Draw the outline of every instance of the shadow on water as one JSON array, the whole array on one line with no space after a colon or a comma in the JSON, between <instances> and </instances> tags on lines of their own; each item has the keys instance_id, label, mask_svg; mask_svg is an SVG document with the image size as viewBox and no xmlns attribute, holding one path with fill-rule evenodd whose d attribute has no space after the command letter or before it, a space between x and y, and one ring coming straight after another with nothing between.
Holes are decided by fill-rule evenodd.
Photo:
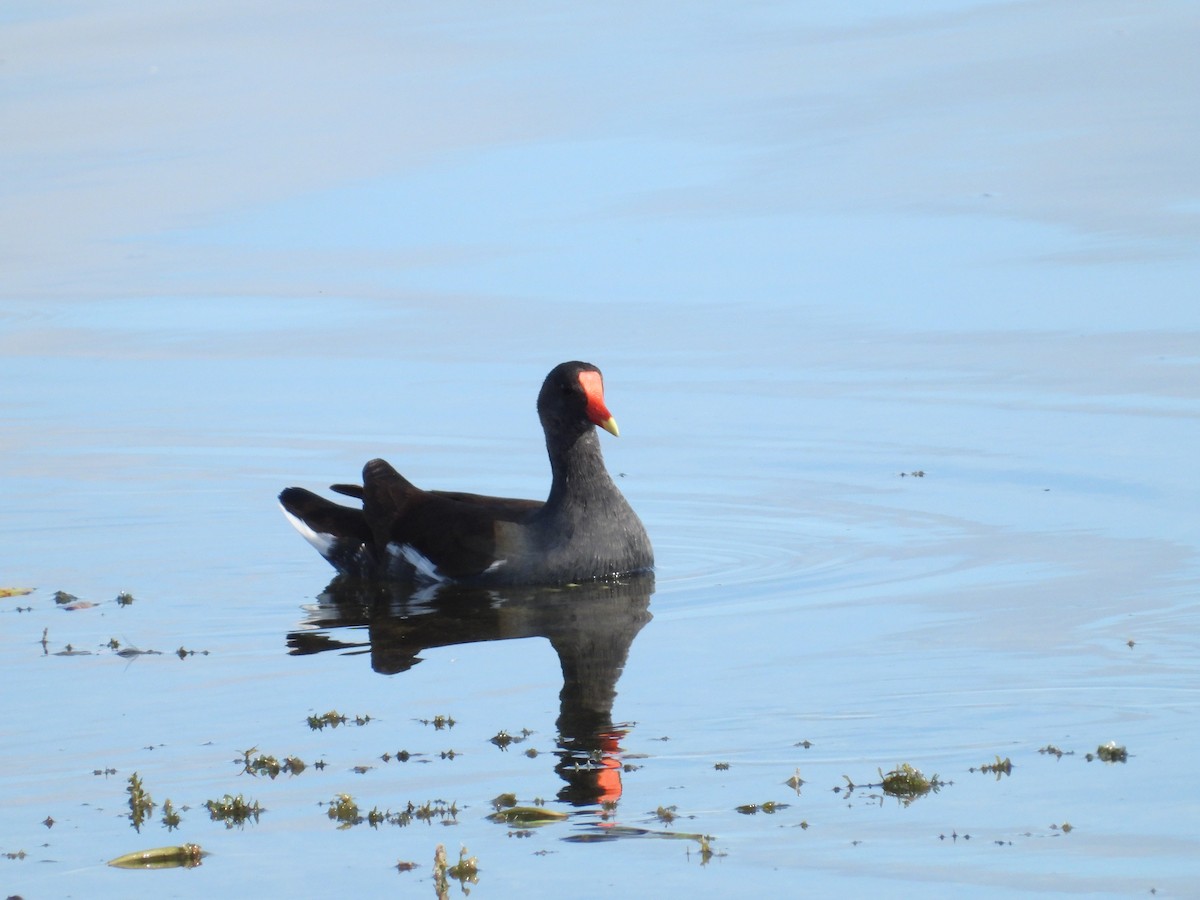
<instances>
[{"instance_id":1,"label":"shadow on water","mask_svg":"<svg viewBox=\"0 0 1200 900\"><path fill-rule=\"evenodd\" d=\"M563 676L557 729L555 770L566 783L557 798L576 807L617 800L621 792L621 741L629 726L614 724L612 716L616 687L634 638L650 619L649 604L654 588L653 572L612 581L562 587L485 589L441 586L434 592L405 585L369 583L338 577L327 588L303 629L288 634L287 642L293 656L330 651L369 653L374 671L388 675L403 673L419 663L424 650L489 641L545 637L558 654ZM366 626L368 641L350 640Z\"/></svg>"}]
</instances>

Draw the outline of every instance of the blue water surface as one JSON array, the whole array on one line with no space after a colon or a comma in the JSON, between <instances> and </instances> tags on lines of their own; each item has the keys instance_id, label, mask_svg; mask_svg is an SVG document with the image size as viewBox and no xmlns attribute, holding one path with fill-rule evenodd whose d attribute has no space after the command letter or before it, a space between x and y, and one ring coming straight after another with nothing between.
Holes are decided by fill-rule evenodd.
<instances>
[{"instance_id":1,"label":"blue water surface","mask_svg":"<svg viewBox=\"0 0 1200 900\"><path fill-rule=\"evenodd\" d=\"M1200 77L1189 5L1051 1L1031 3L605 5L337 4L12 5L2 16L8 43L0 340L0 586L35 589L0 601L6 718L0 779L0 885L20 896L199 896L270 888L281 895L434 893L434 848L479 860L473 897L839 895L950 897L1188 895L1200 875L1192 749L1200 738L1197 482L1200 115L1184 85ZM549 480L533 400L547 370L575 357L600 364L622 438L603 437L607 462L656 543L654 583L438 599L325 591L332 573L278 514L278 489L353 481L365 460L382 454L419 485L538 498ZM129 873L105 862L130 851L187 842L208 853L198 868ZM339 827L326 812L345 793L366 813L455 805L451 817ZM487 820L505 792L569 818L530 829ZM902 763L939 778L938 790L906 804L879 786ZM259 820L227 829L204 806L228 793L261 803ZM272 778L245 772L246 753L303 759L305 771ZM135 831L126 788L136 772L158 806ZM336 709L345 725L313 731L305 720ZM1125 763L1094 758L1111 741L1128 752ZM176 831L160 821L167 798L183 817Z\"/></svg>"}]
</instances>

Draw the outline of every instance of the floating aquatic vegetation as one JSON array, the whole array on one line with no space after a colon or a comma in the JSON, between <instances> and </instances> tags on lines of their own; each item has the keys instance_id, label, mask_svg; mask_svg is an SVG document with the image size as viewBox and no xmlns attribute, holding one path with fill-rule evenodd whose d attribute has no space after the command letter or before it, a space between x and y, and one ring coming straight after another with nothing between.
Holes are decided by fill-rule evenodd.
<instances>
[{"instance_id":1,"label":"floating aquatic vegetation","mask_svg":"<svg viewBox=\"0 0 1200 900\"><path fill-rule=\"evenodd\" d=\"M210 651L206 650L197 651L187 649L182 646L173 652L182 660L190 656L200 655L205 656L209 655Z\"/></svg>"},{"instance_id":2,"label":"floating aquatic vegetation","mask_svg":"<svg viewBox=\"0 0 1200 900\"><path fill-rule=\"evenodd\" d=\"M492 799L491 804L495 810L499 810L517 805L517 797L515 793L507 792L498 795Z\"/></svg>"},{"instance_id":3,"label":"floating aquatic vegetation","mask_svg":"<svg viewBox=\"0 0 1200 900\"><path fill-rule=\"evenodd\" d=\"M82 600L75 595L59 590L54 593L53 598L55 602L60 608L70 611L93 608L97 605L90 601Z\"/></svg>"},{"instance_id":4,"label":"floating aquatic vegetation","mask_svg":"<svg viewBox=\"0 0 1200 900\"><path fill-rule=\"evenodd\" d=\"M205 806L208 810L213 821L222 821L228 829L235 826L242 827L249 820L257 822L261 813L266 811L257 801L247 802L241 793L235 797L227 793L222 799L206 801Z\"/></svg>"},{"instance_id":5,"label":"floating aquatic vegetation","mask_svg":"<svg viewBox=\"0 0 1200 900\"><path fill-rule=\"evenodd\" d=\"M293 756L286 757L281 761L272 755L260 754L252 759L251 754L257 752L258 747L243 751L242 763L244 772L253 776L265 775L273 780L279 775L285 772L293 775L300 774L308 765L298 758Z\"/></svg>"},{"instance_id":6,"label":"floating aquatic vegetation","mask_svg":"<svg viewBox=\"0 0 1200 900\"><path fill-rule=\"evenodd\" d=\"M711 837L707 835L698 835L699 853L701 865L706 865L714 855L719 856L724 856L724 853L716 853L711 846Z\"/></svg>"},{"instance_id":7,"label":"floating aquatic vegetation","mask_svg":"<svg viewBox=\"0 0 1200 900\"><path fill-rule=\"evenodd\" d=\"M120 592L115 599L115 601L119 607L124 607L132 605L134 601L133 595L127 592Z\"/></svg>"},{"instance_id":8,"label":"floating aquatic vegetation","mask_svg":"<svg viewBox=\"0 0 1200 900\"><path fill-rule=\"evenodd\" d=\"M714 770L719 771L728 771L730 768L730 763L726 762L718 762L714 764Z\"/></svg>"},{"instance_id":9,"label":"floating aquatic vegetation","mask_svg":"<svg viewBox=\"0 0 1200 900\"><path fill-rule=\"evenodd\" d=\"M135 829L140 832L140 828L152 811L155 805L154 801L144 787L138 773L134 772L128 779L127 791L129 795L130 819Z\"/></svg>"},{"instance_id":10,"label":"floating aquatic vegetation","mask_svg":"<svg viewBox=\"0 0 1200 900\"><path fill-rule=\"evenodd\" d=\"M113 859L108 862L108 866L129 869L191 868L201 864L202 858L205 854L197 844L184 844L179 846L163 847L130 853Z\"/></svg>"},{"instance_id":11,"label":"floating aquatic vegetation","mask_svg":"<svg viewBox=\"0 0 1200 900\"><path fill-rule=\"evenodd\" d=\"M453 879L459 882L464 894L469 894L467 883L474 884L478 883L478 863L476 857L467 857L468 851L465 846L461 847L459 861L451 867L448 863L444 846L439 844L435 850L434 867L435 888L439 898L447 896L449 888L449 880Z\"/></svg>"},{"instance_id":12,"label":"floating aquatic vegetation","mask_svg":"<svg viewBox=\"0 0 1200 900\"><path fill-rule=\"evenodd\" d=\"M328 805L327 814L330 819L339 822L339 828L347 828L360 823L363 820L359 812L359 807L349 794L341 794L334 797Z\"/></svg>"},{"instance_id":13,"label":"floating aquatic vegetation","mask_svg":"<svg viewBox=\"0 0 1200 900\"><path fill-rule=\"evenodd\" d=\"M568 814L538 806L514 806L507 808L501 809L487 816L488 820L502 824L536 827L563 821L568 818Z\"/></svg>"},{"instance_id":14,"label":"floating aquatic vegetation","mask_svg":"<svg viewBox=\"0 0 1200 900\"><path fill-rule=\"evenodd\" d=\"M1048 743L1045 747L1039 748L1038 753L1046 755L1053 755L1060 759L1065 755L1074 755L1074 751L1064 751L1056 746Z\"/></svg>"},{"instance_id":15,"label":"floating aquatic vegetation","mask_svg":"<svg viewBox=\"0 0 1200 900\"><path fill-rule=\"evenodd\" d=\"M943 783L939 780L937 775L927 778L917 769L906 762L884 775L880 769L882 781L880 786L884 792L901 800L906 806L919 797L940 789Z\"/></svg>"},{"instance_id":16,"label":"floating aquatic vegetation","mask_svg":"<svg viewBox=\"0 0 1200 900\"><path fill-rule=\"evenodd\" d=\"M798 768L796 768L792 776L789 777L784 783L798 794L800 793L800 789L804 782L800 775Z\"/></svg>"},{"instance_id":17,"label":"floating aquatic vegetation","mask_svg":"<svg viewBox=\"0 0 1200 900\"><path fill-rule=\"evenodd\" d=\"M865 788L870 789L880 788L887 795L895 797L907 806L916 799L931 792L937 792L944 786L951 783L939 779L937 775L927 778L919 770L907 763L903 763L885 775L880 768L878 771L882 781L877 784L855 784L849 776L843 775L847 783L844 787L836 786L832 789L836 793L845 792L848 798L854 791ZM882 802L882 797L877 798Z\"/></svg>"},{"instance_id":18,"label":"floating aquatic vegetation","mask_svg":"<svg viewBox=\"0 0 1200 900\"><path fill-rule=\"evenodd\" d=\"M489 740L504 752L511 744L523 742L534 733L528 729L522 729L519 735L513 735L504 730L499 732Z\"/></svg>"},{"instance_id":19,"label":"floating aquatic vegetation","mask_svg":"<svg viewBox=\"0 0 1200 900\"><path fill-rule=\"evenodd\" d=\"M1126 763L1128 755L1125 746L1117 745L1115 741L1110 741L1107 743L1099 746L1094 754L1089 753L1085 756L1089 762L1096 758L1108 763Z\"/></svg>"},{"instance_id":20,"label":"floating aquatic vegetation","mask_svg":"<svg viewBox=\"0 0 1200 900\"><path fill-rule=\"evenodd\" d=\"M0 588L0 599L21 596L25 596L33 592L34 588L21 588L10 587L6 588Z\"/></svg>"},{"instance_id":21,"label":"floating aquatic vegetation","mask_svg":"<svg viewBox=\"0 0 1200 900\"><path fill-rule=\"evenodd\" d=\"M447 825L456 824L458 809L455 801L448 804L441 800L428 801L420 806L416 806L410 801L404 813L396 818L396 824L408 824L408 820L403 817L409 816L413 819L429 824L438 821L442 824Z\"/></svg>"},{"instance_id":22,"label":"floating aquatic vegetation","mask_svg":"<svg viewBox=\"0 0 1200 900\"><path fill-rule=\"evenodd\" d=\"M342 725L353 724L360 727L369 723L372 718L368 715L357 715L352 718L341 714L334 709L319 716L313 715L307 717L307 723L312 730L322 730L327 727L335 728Z\"/></svg>"},{"instance_id":23,"label":"floating aquatic vegetation","mask_svg":"<svg viewBox=\"0 0 1200 900\"><path fill-rule=\"evenodd\" d=\"M768 815L773 814L779 810L787 808L789 804L772 801L768 801L761 804L746 804L736 807L735 811L744 815L751 815L756 814L760 811Z\"/></svg>"},{"instance_id":24,"label":"floating aquatic vegetation","mask_svg":"<svg viewBox=\"0 0 1200 900\"><path fill-rule=\"evenodd\" d=\"M437 730L451 729L455 726L456 722L452 717L441 715L436 715L431 719L417 719L417 721L426 726L432 725Z\"/></svg>"},{"instance_id":25,"label":"floating aquatic vegetation","mask_svg":"<svg viewBox=\"0 0 1200 900\"><path fill-rule=\"evenodd\" d=\"M984 764L978 767L971 767L970 772L993 773L996 775L996 780L999 781L1002 775L1011 775L1013 765L1010 758L1007 757L1001 760L997 753L994 763Z\"/></svg>"},{"instance_id":26,"label":"floating aquatic vegetation","mask_svg":"<svg viewBox=\"0 0 1200 900\"><path fill-rule=\"evenodd\" d=\"M171 799L164 800L162 808L162 821L165 827L170 831L178 827L181 823L181 818L174 808Z\"/></svg>"},{"instance_id":27,"label":"floating aquatic vegetation","mask_svg":"<svg viewBox=\"0 0 1200 900\"><path fill-rule=\"evenodd\" d=\"M403 827L416 821L432 825L435 821L446 826L457 824L458 807L454 802L448 803L442 800L431 800L419 805L409 801L405 807L397 811L383 810L375 807L363 816L356 801L348 794L335 795L326 808L329 819L339 822L339 828L345 829L365 822L374 828L385 824Z\"/></svg>"},{"instance_id":28,"label":"floating aquatic vegetation","mask_svg":"<svg viewBox=\"0 0 1200 900\"><path fill-rule=\"evenodd\" d=\"M664 824L669 825L677 818L677 807L673 805L668 807L664 807L660 805L654 812L655 817Z\"/></svg>"}]
</instances>

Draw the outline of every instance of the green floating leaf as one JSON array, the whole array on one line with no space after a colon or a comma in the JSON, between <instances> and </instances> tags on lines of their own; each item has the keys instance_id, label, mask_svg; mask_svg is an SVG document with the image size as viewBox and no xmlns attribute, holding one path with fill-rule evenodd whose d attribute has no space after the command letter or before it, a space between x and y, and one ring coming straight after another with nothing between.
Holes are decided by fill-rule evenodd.
<instances>
[{"instance_id":1,"label":"green floating leaf","mask_svg":"<svg viewBox=\"0 0 1200 900\"><path fill-rule=\"evenodd\" d=\"M109 866L127 869L191 868L200 865L204 854L198 844L183 844L185 845L163 847L130 853L108 861Z\"/></svg>"},{"instance_id":2,"label":"green floating leaf","mask_svg":"<svg viewBox=\"0 0 1200 900\"><path fill-rule=\"evenodd\" d=\"M519 806L500 810L486 817L491 821L506 824L517 824L525 826L538 826L566 820L568 818L568 814L541 807Z\"/></svg>"}]
</instances>

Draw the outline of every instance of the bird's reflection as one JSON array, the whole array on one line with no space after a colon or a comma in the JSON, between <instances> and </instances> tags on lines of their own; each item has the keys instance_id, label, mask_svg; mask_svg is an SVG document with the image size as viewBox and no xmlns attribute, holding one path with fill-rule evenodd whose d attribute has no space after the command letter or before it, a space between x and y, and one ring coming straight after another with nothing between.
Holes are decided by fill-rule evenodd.
<instances>
[{"instance_id":1,"label":"bird's reflection","mask_svg":"<svg viewBox=\"0 0 1200 900\"><path fill-rule=\"evenodd\" d=\"M634 638L650 618L649 601L655 587L652 572L612 580L557 588L468 589L451 586L416 591L408 586L357 582L340 577L329 585L303 629L287 636L291 654L302 655L330 650L369 653L373 670L382 674L398 674L419 663L425 649L488 641L535 637L547 637L558 655L562 671L555 770L567 784L558 793L559 799L578 806L618 800L621 792L621 740L629 726L614 724L612 716L616 687ZM366 625L369 642L351 639Z\"/></svg>"}]
</instances>

